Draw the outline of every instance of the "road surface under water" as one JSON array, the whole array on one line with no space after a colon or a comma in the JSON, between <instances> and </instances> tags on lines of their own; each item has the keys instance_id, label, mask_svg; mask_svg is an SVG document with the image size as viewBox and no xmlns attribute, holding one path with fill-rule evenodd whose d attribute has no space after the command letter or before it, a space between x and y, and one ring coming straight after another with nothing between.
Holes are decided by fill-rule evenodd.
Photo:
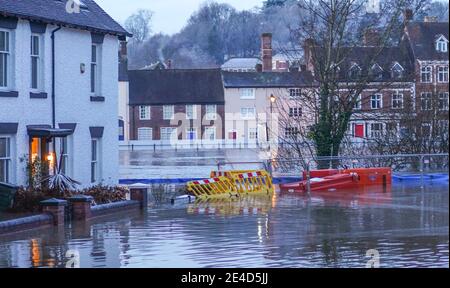
<instances>
[{"instance_id":1,"label":"road surface under water","mask_svg":"<svg viewBox=\"0 0 450 288\"><path fill-rule=\"evenodd\" d=\"M366 255L368 250L377 249L380 267L449 267L449 200L448 183L427 182L424 186L419 183L395 183L392 188L384 191L376 190L357 193L334 192L314 193L311 198L301 195L275 193L273 197L248 199L236 202L166 206L116 215L86 223L77 223L61 229L51 228L25 232L0 237L0 267L61 267L75 263L82 267L366 267L367 262L374 259Z\"/></svg>"}]
</instances>

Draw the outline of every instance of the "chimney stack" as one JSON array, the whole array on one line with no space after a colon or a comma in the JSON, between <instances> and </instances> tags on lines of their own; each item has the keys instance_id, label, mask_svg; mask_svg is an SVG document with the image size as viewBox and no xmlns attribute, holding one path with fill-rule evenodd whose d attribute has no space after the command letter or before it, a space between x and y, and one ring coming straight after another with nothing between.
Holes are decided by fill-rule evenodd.
<instances>
[{"instance_id":1,"label":"chimney stack","mask_svg":"<svg viewBox=\"0 0 450 288\"><path fill-rule=\"evenodd\" d=\"M413 20L413 10L411 9L405 9L403 14L404 18L404 22L406 23Z\"/></svg>"},{"instance_id":2,"label":"chimney stack","mask_svg":"<svg viewBox=\"0 0 450 288\"><path fill-rule=\"evenodd\" d=\"M314 40L310 38L306 38L308 39L305 39L303 44L304 60L305 66L306 66L304 71L307 71L308 69L312 69L312 51L314 44Z\"/></svg>"},{"instance_id":3,"label":"chimney stack","mask_svg":"<svg viewBox=\"0 0 450 288\"><path fill-rule=\"evenodd\" d=\"M272 52L273 54L272 45L272 34L270 33L263 33L262 36L262 63L263 61L262 67L262 71L265 72L271 72L272 70Z\"/></svg>"},{"instance_id":4,"label":"chimney stack","mask_svg":"<svg viewBox=\"0 0 450 288\"><path fill-rule=\"evenodd\" d=\"M120 55L121 59L127 59L127 42L125 41L121 41L120 44Z\"/></svg>"},{"instance_id":5,"label":"chimney stack","mask_svg":"<svg viewBox=\"0 0 450 288\"><path fill-rule=\"evenodd\" d=\"M262 72L263 71L263 67L262 64L256 64L255 67L256 72Z\"/></svg>"},{"instance_id":6,"label":"chimney stack","mask_svg":"<svg viewBox=\"0 0 450 288\"><path fill-rule=\"evenodd\" d=\"M363 41L365 46L379 46L380 44L381 39L380 34L377 30L372 28L373 29L369 29L365 30L364 34L364 38Z\"/></svg>"},{"instance_id":7,"label":"chimney stack","mask_svg":"<svg viewBox=\"0 0 450 288\"><path fill-rule=\"evenodd\" d=\"M437 22L437 17L435 16L425 16L424 18L424 22L428 23Z\"/></svg>"}]
</instances>

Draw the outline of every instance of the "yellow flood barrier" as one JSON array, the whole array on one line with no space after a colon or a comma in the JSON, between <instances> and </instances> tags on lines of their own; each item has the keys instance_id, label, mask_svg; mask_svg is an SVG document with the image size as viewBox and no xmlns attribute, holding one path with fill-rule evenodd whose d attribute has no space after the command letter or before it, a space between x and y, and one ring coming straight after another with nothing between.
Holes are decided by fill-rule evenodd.
<instances>
[{"instance_id":1,"label":"yellow flood barrier","mask_svg":"<svg viewBox=\"0 0 450 288\"><path fill-rule=\"evenodd\" d=\"M192 181L187 184L187 188L197 199L226 198L239 197L239 195L254 195L258 194L269 195L274 192L273 188L272 179L268 172L264 171L225 171L220 173L224 176L198 181ZM214 171L210 175L216 175Z\"/></svg>"},{"instance_id":2,"label":"yellow flood barrier","mask_svg":"<svg viewBox=\"0 0 450 288\"><path fill-rule=\"evenodd\" d=\"M235 186L229 178L223 177L216 177L218 178L205 179L207 180L192 181L187 184L187 188L197 199L220 198L227 198L238 197L238 193Z\"/></svg>"}]
</instances>

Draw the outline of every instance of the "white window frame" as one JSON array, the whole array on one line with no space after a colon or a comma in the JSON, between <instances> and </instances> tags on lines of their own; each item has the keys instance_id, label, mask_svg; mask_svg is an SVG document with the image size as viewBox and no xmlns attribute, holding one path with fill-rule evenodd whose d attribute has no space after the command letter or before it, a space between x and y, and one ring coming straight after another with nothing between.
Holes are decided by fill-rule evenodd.
<instances>
[{"instance_id":1,"label":"white window frame","mask_svg":"<svg viewBox=\"0 0 450 288\"><path fill-rule=\"evenodd\" d=\"M205 127L204 138L206 140L208 140L213 141L217 139L216 133L217 131L216 127L212 126L210 127ZM213 133L211 134L207 131L213 131ZM212 135L213 137L210 136Z\"/></svg>"},{"instance_id":2,"label":"white window frame","mask_svg":"<svg viewBox=\"0 0 450 288\"><path fill-rule=\"evenodd\" d=\"M438 98L439 104L438 102L439 110L442 111L448 111L449 109L449 92L439 92L438 94Z\"/></svg>"},{"instance_id":3,"label":"white window frame","mask_svg":"<svg viewBox=\"0 0 450 288\"><path fill-rule=\"evenodd\" d=\"M437 69L437 82L440 83L448 83L449 81L449 66L438 66Z\"/></svg>"},{"instance_id":4,"label":"white window frame","mask_svg":"<svg viewBox=\"0 0 450 288\"><path fill-rule=\"evenodd\" d=\"M448 52L448 42L442 35L436 42L436 50L439 52Z\"/></svg>"},{"instance_id":5,"label":"white window frame","mask_svg":"<svg viewBox=\"0 0 450 288\"><path fill-rule=\"evenodd\" d=\"M302 116L302 108L300 107L290 107L289 110L289 117L292 118L298 118Z\"/></svg>"},{"instance_id":6,"label":"white window frame","mask_svg":"<svg viewBox=\"0 0 450 288\"><path fill-rule=\"evenodd\" d=\"M99 183L101 178L101 139L99 138L92 138L91 141L91 183ZM95 142L95 146L94 148L94 144ZM95 153L94 151L95 148Z\"/></svg>"},{"instance_id":7,"label":"white window frame","mask_svg":"<svg viewBox=\"0 0 450 288\"><path fill-rule=\"evenodd\" d=\"M151 120L151 106L146 105L142 105L140 106L139 107L139 119L142 120Z\"/></svg>"},{"instance_id":8,"label":"white window frame","mask_svg":"<svg viewBox=\"0 0 450 288\"><path fill-rule=\"evenodd\" d=\"M429 111L433 109L432 106L433 106L432 102L433 94L430 92L422 92L420 96L420 107L422 111Z\"/></svg>"},{"instance_id":9,"label":"white window frame","mask_svg":"<svg viewBox=\"0 0 450 288\"><path fill-rule=\"evenodd\" d=\"M12 86L11 83L10 75L12 75L11 66L12 57L11 56L12 52L11 46L12 48L12 41L11 37L12 33L10 30L0 28L0 33L5 33L7 41L6 50L0 50L0 57L4 57L6 60L6 64L3 68L4 79L1 79L5 82L1 87L0 85L0 90L7 90Z\"/></svg>"},{"instance_id":10,"label":"white window frame","mask_svg":"<svg viewBox=\"0 0 450 288\"><path fill-rule=\"evenodd\" d=\"M70 141L69 136L67 137L59 138L59 148L58 154L61 155L61 161L62 165L61 170L64 175L70 176L71 174L71 160L70 145Z\"/></svg>"},{"instance_id":11,"label":"white window frame","mask_svg":"<svg viewBox=\"0 0 450 288\"><path fill-rule=\"evenodd\" d=\"M404 107L404 94L399 92L400 91L396 91L392 93L391 106L392 109L403 109ZM395 103L399 103L402 104L396 107L394 104Z\"/></svg>"},{"instance_id":12,"label":"white window frame","mask_svg":"<svg viewBox=\"0 0 450 288\"><path fill-rule=\"evenodd\" d=\"M300 88L289 88L289 97L292 99L297 99L301 97L302 95L302 89Z\"/></svg>"},{"instance_id":13,"label":"white window frame","mask_svg":"<svg viewBox=\"0 0 450 288\"><path fill-rule=\"evenodd\" d=\"M248 139L251 140L257 140L258 138L258 128L256 127L248 127Z\"/></svg>"},{"instance_id":14,"label":"white window frame","mask_svg":"<svg viewBox=\"0 0 450 288\"><path fill-rule=\"evenodd\" d=\"M383 74L384 70L383 69L378 63L375 63L371 68L370 74L374 77L374 80L382 80L383 78ZM376 69L377 69L379 73L378 74L374 74L374 73Z\"/></svg>"},{"instance_id":15,"label":"white window frame","mask_svg":"<svg viewBox=\"0 0 450 288\"><path fill-rule=\"evenodd\" d=\"M241 88L240 90L239 88L240 98L240 99L245 100L254 100L256 97L256 89L254 88Z\"/></svg>"},{"instance_id":16,"label":"white window frame","mask_svg":"<svg viewBox=\"0 0 450 288\"><path fill-rule=\"evenodd\" d=\"M391 71L391 78L395 79L399 79L403 78L404 68L397 62L392 66ZM398 71L400 72L400 76L399 77L395 77L394 73L396 72Z\"/></svg>"},{"instance_id":17,"label":"white window frame","mask_svg":"<svg viewBox=\"0 0 450 288\"><path fill-rule=\"evenodd\" d=\"M90 72L91 82L90 81L91 90L90 88L91 95L95 95L99 96L101 93L101 69L102 45L93 43L91 45L91 66ZM95 59L93 59L94 53L94 46L95 48Z\"/></svg>"},{"instance_id":18,"label":"white window frame","mask_svg":"<svg viewBox=\"0 0 450 288\"><path fill-rule=\"evenodd\" d=\"M197 119L197 105L195 105L189 104L185 106L186 114L186 119L189 120L193 120Z\"/></svg>"},{"instance_id":19,"label":"white window frame","mask_svg":"<svg viewBox=\"0 0 450 288\"><path fill-rule=\"evenodd\" d=\"M206 115L205 116L206 120L216 120L217 118L217 105L213 104L209 105L206 105L205 110Z\"/></svg>"},{"instance_id":20,"label":"white window frame","mask_svg":"<svg viewBox=\"0 0 450 288\"><path fill-rule=\"evenodd\" d=\"M371 101L370 99L371 104L370 105L372 110L382 109L383 107L383 95L378 93L376 94L371 95ZM377 107L374 107L373 103L378 103L380 104L375 106ZM374 98L375 96L375 100ZM375 101L377 102L374 102Z\"/></svg>"},{"instance_id":21,"label":"white window frame","mask_svg":"<svg viewBox=\"0 0 450 288\"><path fill-rule=\"evenodd\" d=\"M174 118L174 105L163 105L163 120L173 120Z\"/></svg>"},{"instance_id":22,"label":"white window frame","mask_svg":"<svg viewBox=\"0 0 450 288\"><path fill-rule=\"evenodd\" d=\"M300 129L297 127L286 127L284 133L286 138L296 138L299 133L300 133Z\"/></svg>"},{"instance_id":23,"label":"white window frame","mask_svg":"<svg viewBox=\"0 0 450 288\"><path fill-rule=\"evenodd\" d=\"M139 127L138 130L138 140L145 141L149 141L153 140L153 128L149 127ZM146 132L147 137L143 137L143 133Z\"/></svg>"},{"instance_id":24,"label":"white window frame","mask_svg":"<svg viewBox=\"0 0 450 288\"><path fill-rule=\"evenodd\" d=\"M423 83L433 83L432 66L427 65L422 67L421 66L420 78L420 82Z\"/></svg>"},{"instance_id":25,"label":"white window frame","mask_svg":"<svg viewBox=\"0 0 450 288\"><path fill-rule=\"evenodd\" d=\"M36 34L32 33L30 39L31 43L30 44L30 58L31 62L30 69L30 86L31 90L38 91L44 90L42 88L43 71L42 60L42 54L43 50L42 43L42 37L40 34ZM36 70L35 68L36 73L35 78L36 76L36 81L35 86L33 82L34 82L33 77L34 79L33 71L34 71L33 67L34 59L36 59ZM37 39L38 46L37 49L37 53L33 53L35 52L35 44L34 39Z\"/></svg>"},{"instance_id":26,"label":"white window frame","mask_svg":"<svg viewBox=\"0 0 450 288\"><path fill-rule=\"evenodd\" d=\"M361 72L362 70L358 64L354 63L353 63L349 70L349 77L351 80L355 80L359 78L361 76ZM357 76L356 74L356 78L353 74L354 71L358 71Z\"/></svg>"},{"instance_id":27,"label":"white window frame","mask_svg":"<svg viewBox=\"0 0 450 288\"><path fill-rule=\"evenodd\" d=\"M360 93L356 98L356 99L353 109L356 110L361 110L362 108L362 96Z\"/></svg>"},{"instance_id":28,"label":"white window frame","mask_svg":"<svg viewBox=\"0 0 450 288\"><path fill-rule=\"evenodd\" d=\"M11 183L12 179L11 175L12 171L12 147L11 149L12 143L12 137L5 135L6 136L0 135L0 139L6 139L6 148L5 155L0 155L0 165L3 165L4 175L0 175L0 181L2 181L5 183Z\"/></svg>"},{"instance_id":29,"label":"white window frame","mask_svg":"<svg viewBox=\"0 0 450 288\"><path fill-rule=\"evenodd\" d=\"M384 126L383 128L383 123L373 122L375 123L370 123L370 134L371 138L379 138L383 136L383 132ZM379 125L377 126L381 128L379 130L375 130L374 127L375 125Z\"/></svg>"},{"instance_id":30,"label":"white window frame","mask_svg":"<svg viewBox=\"0 0 450 288\"><path fill-rule=\"evenodd\" d=\"M161 127L160 130L160 140L165 141L177 140L178 138L177 132L177 128L175 127ZM170 133L167 131L171 131ZM168 137L165 136L169 135L168 136ZM163 136L164 134L164 138Z\"/></svg>"},{"instance_id":31,"label":"white window frame","mask_svg":"<svg viewBox=\"0 0 450 288\"><path fill-rule=\"evenodd\" d=\"M256 119L256 108L254 107L241 107L240 111L240 115L242 120L252 120ZM253 111L252 113L248 113L251 111Z\"/></svg>"}]
</instances>

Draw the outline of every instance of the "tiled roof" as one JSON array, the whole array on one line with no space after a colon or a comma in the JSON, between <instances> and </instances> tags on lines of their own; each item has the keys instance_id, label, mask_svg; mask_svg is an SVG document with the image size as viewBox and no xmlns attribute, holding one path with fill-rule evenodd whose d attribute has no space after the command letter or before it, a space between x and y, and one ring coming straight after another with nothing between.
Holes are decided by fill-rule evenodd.
<instances>
[{"instance_id":1,"label":"tiled roof","mask_svg":"<svg viewBox=\"0 0 450 288\"><path fill-rule=\"evenodd\" d=\"M84 5L80 10L80 13L68 13L66 9L67 0L0 0L0 17L3 16L17 17L51 24L60 25L81 29L89 30L94 32L114 34L120 36L132 36L106 13L105 11L92 0L81 0Z\"/></svg>"},{"instance_id":2,"label":"tiled roof","mask_svg":"<svg viewBox=\"0 0 450 288\"><path fill-rule=\"evenodd\" d=\"M440 60L447 61L449 60L449 56L448 52L440 52L436 51L436 46L435 42L438 36L443 35L449 41L449 22L410 22L406 27L406 31L409 38L414 55L415 58L419 60Z\"/></svg>"},{"instance_id":3,"label":"tiled roof","mask_svg":"<svg viewBox=\"0 0 450 288\"><path fill-rule=\"evenodd\" d=\"M305 87L309 87L315 84L312 74L308 71L302 72L229 72L223 71L222 73L224 85L225 88L260 88Z\"/></svg>"},{"instance_id":4,"label":"tiled roof","mask_svg":"<svg viewBox=\"0 0 450 288\"><path fill-rule=\"evenodd\" d=\"M224 93L220 70L218 69L168 69L166 70L131 70L128 72L130 92L130 105L166 105L189 104L224 104Z\"/></svg>"}]
</instances>

